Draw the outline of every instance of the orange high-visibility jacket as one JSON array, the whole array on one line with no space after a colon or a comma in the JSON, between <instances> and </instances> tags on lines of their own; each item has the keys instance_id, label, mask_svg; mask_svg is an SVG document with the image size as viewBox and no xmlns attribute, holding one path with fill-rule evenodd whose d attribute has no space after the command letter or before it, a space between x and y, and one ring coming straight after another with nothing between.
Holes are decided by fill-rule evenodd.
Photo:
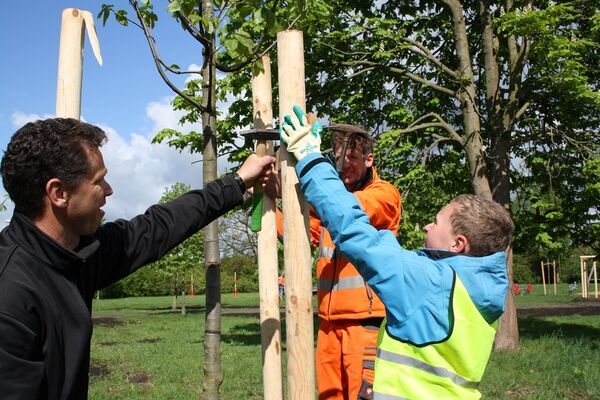
<instances>
[{"instance_id":1,"label":"orange high-visibility jacket","mask_svg":"<svg viewBox=\"0 0 600 400\"><path fill-rule=\"evenodd\" d=\"M340 253L336 250L328 231L322 227L319 218L313 214L311 207L310 227L312 247L319 247L319 252L317 264L317 284L319 317L329 320L342 320L346 319L357 320L385 316L385 308L381 301L363 279L351 263ZM401 215L401 197L399 191L390 183L379 178L375 168L371 168L372 178L360 189L353 193L370 219L371 225L379 229L389 229L396 235ZM282 233L282 221L278 217L278 234Z\"/></svg>"}]
</instances>

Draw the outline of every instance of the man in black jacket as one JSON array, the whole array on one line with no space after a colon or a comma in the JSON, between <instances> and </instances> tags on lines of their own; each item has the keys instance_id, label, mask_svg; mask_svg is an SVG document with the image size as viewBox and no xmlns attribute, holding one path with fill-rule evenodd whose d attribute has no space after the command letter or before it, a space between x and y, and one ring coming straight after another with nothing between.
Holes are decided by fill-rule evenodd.
<instances>
[{"instance_id":1,"label":"man in black jacket","mask_svg":"<svg viewBox=\"0 0 600 400\"><path fill-rule=\"evenodd\" d=\"M112 188L105 179L107 171L99 148L107 139L101 128L72 119L55 118L29 123L14 134L1 161L1 172L4 186L15 205L15 211L8 227L0 233L0 398L5 399L87 399L90 341L92 332L91 307L94 293L128 275L144 265L158 259L175 246L224 213L241 204L244 191L259 180L264 184L274 158L250 156L238 171L208 184L201 190L194 190L166 204L152 206L143 214L128 221L120 220L99 226L104 213L101 208L112 193Z\"/></svg>"}]
</instances>

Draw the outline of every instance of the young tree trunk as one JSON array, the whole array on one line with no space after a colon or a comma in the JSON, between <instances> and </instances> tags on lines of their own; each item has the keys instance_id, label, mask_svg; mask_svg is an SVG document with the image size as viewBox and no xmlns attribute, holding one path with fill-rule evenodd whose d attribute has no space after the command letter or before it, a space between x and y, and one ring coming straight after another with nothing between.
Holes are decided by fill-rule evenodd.
<instances>
[{"instance_id":1,"label":"young tree trunk","mask_svg":"<svg viewBox=\"0 0 600 400\"><path fill-rule=\"evenodd\" d=\"M218 235L218 221L216 220L204 228L204 249L206 273L206 306L204 348L204 365L203 398L209 400L219 399L219 389L222 382L221 359L221 292L220 269L220 255ZM202 113L203 141L203 181L204 185L216 179L217 175L216 111L216 68L213 53L215 42L213 34L211 42L211 48L205 51L204 57L208 59L202 72L202 101L207 111ZM203 15L208 18L213 18L213 6L211 0L203 0Z\"/></svg>"}]
</instances>

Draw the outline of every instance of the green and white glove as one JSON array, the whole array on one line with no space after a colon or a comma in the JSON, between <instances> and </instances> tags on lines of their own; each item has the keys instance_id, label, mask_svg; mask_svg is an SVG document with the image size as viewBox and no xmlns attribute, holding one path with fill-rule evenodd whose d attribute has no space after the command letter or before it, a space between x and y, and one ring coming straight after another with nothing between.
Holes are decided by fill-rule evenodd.
<instances>
[{"instance_id":1,"label":"green and white glove","mask_svg":"<svg viewBox=\"0 0 600 400\"><path fill-rule=\"evenodd\" d=\"M305 114L299 106L294 105L293 110L299 122L299 126L295 126L290 115L285 116L279 132L281 140L287 147L287 151L293 153L296 159L299 161L311 153L320 153L321 135L323 128L321 124L316 120L311 126Z\"/></svg>"}]
</instances>

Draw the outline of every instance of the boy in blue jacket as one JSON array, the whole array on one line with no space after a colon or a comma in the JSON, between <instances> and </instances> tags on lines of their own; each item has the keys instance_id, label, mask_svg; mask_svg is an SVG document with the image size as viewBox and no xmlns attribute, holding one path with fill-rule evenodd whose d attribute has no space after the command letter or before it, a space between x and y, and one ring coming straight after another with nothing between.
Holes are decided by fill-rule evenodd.
<instances>
[{"instance_id":1,"label":"boy in blue jacket","mask_svg":"<svg viewBox=\"0 0 600 400\"><path fill-rule=\"evenodd\" d=\"M375 370L374 399L477 399L482 396L477 389L491 352L498 319L503 312L508 286L504 251L512 239L514 225L507 210L497 203L472 195L461 195L454 199L437 214L435 221L424 228L426 233L425 250L409 251L401 247L392 233L386 230L379 231L372 227L354 196L346 190L334 169L320 153L320 123L309 125L303 111L295 105L296 121L286 115L280 131L281 139L298 160L296 169L302 190L330 233L334 242L355 266L386 306L386 321L380 329Z\"/></svg>"}]
</instances>

